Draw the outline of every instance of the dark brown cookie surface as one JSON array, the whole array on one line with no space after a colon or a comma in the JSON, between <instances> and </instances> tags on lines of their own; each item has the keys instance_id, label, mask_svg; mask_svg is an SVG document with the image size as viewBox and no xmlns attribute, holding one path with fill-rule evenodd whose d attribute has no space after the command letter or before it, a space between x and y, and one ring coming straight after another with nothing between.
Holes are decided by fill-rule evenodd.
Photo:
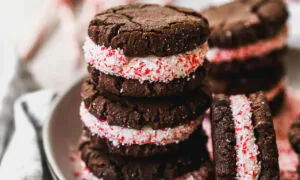
<instances>
[{"instance_id":1,"label":"dark brown cookie surface","mask_svg":"<svg viewBox=\"0 0 300 180\"><path fill-rule=\"evenodd\" d=\"M203 11L203 15L207 18L210 24L211 34L209 41L211 47L229 48L233 48L252 43L262 39L264 39L275 36L283 27L286 22L288 16L288 12L286 6L282 0L238 0L219 6L209 8Z\"/></svg>"},{"instance_id":2,"label":"dark brown cookie surface","mask_svg":"<svg viewBox=\"0 0 300 180\"><path fill-rule=\"evenodd\" d=\"M105 180L129 180L133 179L140 180L164 179L168 180L172 180L176 178L199 169L201 170L201 175L203 179L212 179L213 173L212 165L209 159L209 156L207 150L202 148L203 145L201 143L201 149L199 143L195 144L194 148L184 149L175 155L169 155L157 156L149 158L140 158L126 157L113 154L109 154L105 153L102 149L94 145L91 141L88 140L81 143L80 148L82 160L84 161L86 165L93 174L99 178L103 178Z\"/></svg>"},{"instance_id":3,"label":"dark brown cookie surface","mask_svg":"<svg viewBox=\"0 0 300 180\"><path fill-rule=\"evenodd\" d=\"M258 157L258 162L261 162L261 169L259 179L264 180L274 179L275 180L280 178L279 172L278 155L278 151L276 141L276 137L271 112L266 98L261 91L257 93L249 94L249 99L251 100L252 118L256 140L256 143L258 147L259 152Z\"/></svg>"},{"instance_id":4,"label":"dark brown cookie surface","mask_svg":"<svg viewBox=\"0 0 300 180\"><path fill-rule=\"evenodd\" d=\"M192 134L190 135L189 139L187 139L181 142L164 145L147 144L143 145L122 145L116 146L106 138L101 138L97 135L96 134L92 134L88 128L84 128L83 132L84 136L88 137L95 147L100 149L100 147L104 151L111 154L118 154L123 156L138 157L152 157L155 155L160 155L167 154L169 155L178 153L181 149L186 148L193 148L195 144L201 144L203 145L202 149L206 149L207 136L206 135L201 126L199 126L197 130Z\"/></svg>"},{"instance_id":5,"label":"dark brown cookie surface","mask_svg":"<svg viewBox=\"0 0 300 180\"><path fill-rule=\"evenodd\" d=\"M236 152L234 148L236 144L235 135L234 121L232 119L232 111L230 107L230 101L228 97L224 95L220 94L214 96L213 101L211 107L211 117L212 135L213 149L215 168L215 175L216 179L235 179L236 175Z\"/></svg>"},{"instance_id":6,"label":"dark brown cookie surface","mask_svg":"<svg viewBox=\"0 0 300 180\"><path fill-rule=\"evenodd\" d=\"M185 124L196 119L204 113L209 106L211 99L211 93L207 86L202 87L182 96L174 97L149 99L121 97L110 94L101 94L97 91L95 89L94 85L89 82L87 79L83 84L82 95L83 100L90 113L99 119L106 120L111 125L115 125L128 128L141 129L146 126L155 129L160 129L168 127L172 127Z\"/></svg>"},{"instance_id":7,"label":"dark brown cookie surface","mask_svg":"<svg viewBox=\"0 0 300 180\"><path fill-rule=\"evenodd\" d=\"M282 49L284 50L277 50L270 53L264 56L259 57L255 57L243 60L233 60L229 62L211 63L210 65L209 72L209 76L218 78L219 77L230 76L234 76L234 75L238 76L242 74L249 73L257 71L265 71L269 69L271 69L277 66L283 66L283 59L282 57L286 49Z\"/></svg>"},{"instance_id":8,"label":"dark brown cookie surface","mask_svg":"<svg viewBox=\"0 0 300 180\"><path fill-rule=\"evenodd\" d=\"M265 68L260 70L249 72L245 72L241 74L228 74L227 76L215 77L210 76L210 82L214 93L237 94L247 94L255 92L261 90L266 91L271 89L274 87L284 78L285 74L285 69L283 63L279 63L277 64L273 64L273 67L269 68Z\"/></svg>"},{"instance_id":9,"label":"dark brown cookie surface","mask_svg":"<svg viewBox=\"0 0 300 180\"><path fill-rule=\"evenodd\" d=\"M201 86L207 78L209 62L206 60L204 66L198 68L194 73L190 74L188 78L183 78L175 79L170 82L166 83L160 82L154 82L144 81L142 84L140 81L132 79L127 79L110 75L108 75L97 70L91 66L88 67L89 74L93 83L97 86L97 90L101 93L110 93L121 96L140 97L157 97L176 96L195 89Z\"/></svg>"},{"instance_id":10,"label":"dark brown cookie surface","mask_svg":"<svg viewBox=\"0 0 300 180\"><path fill-rule=\"evenodd\" d=\"M289 132L289 140L293 148L297 154L300 154L300 115L296 121L295 119L295 121L292 125Z\"/></svg>"},{"instance_id":11,"label":"dark brown cookie surface","mask_svg":"<svg viewBox=\"0 0 300 180\"><path fill-rule=\"evenodd\" d=\"M121 6L109 9L96 15L90 23L88 30L89 37L97 44L107 46L105 47L121 48L126 56L145 56L149 55L162 56L172 55L185 52L194 49L207 40L209 33L209 26L207 20L200 14L193 10L171 6L164 6L145 4L130 4L132 5Z\"/></svg>"}]
</instances>

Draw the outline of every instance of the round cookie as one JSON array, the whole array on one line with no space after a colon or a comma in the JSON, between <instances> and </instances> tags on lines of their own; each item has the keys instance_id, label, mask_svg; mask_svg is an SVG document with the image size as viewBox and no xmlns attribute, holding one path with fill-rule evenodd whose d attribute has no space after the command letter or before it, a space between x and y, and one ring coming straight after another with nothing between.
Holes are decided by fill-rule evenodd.
<instances>
[{"instance_id":1,"label":"round cookie","mask_svg":"<svg viewBox=\"0 0 300 180\"><path fill-rule=\"evenodd\" d=\"M120 77L105 74L90 65L88 67L89 74L91 78L91 82L95 85L97 90L101 93L110 93L121 96L140 97L156 97L177 96L183 94L184 92L188 92L193 90L202 86L204 81L207 79L208 69L209 64L207 59L202 67L201 65L196 71L192 73L186 78L181 78L175 79L170 82L166 83L162 82L153 82L145 81L141 83L139 80L131 79L127 79Z\"/></svg>"},{"instance_id":2,"label":"round cookie","mask_svg":"<svg viewBox=\"0 0 300 180\"><path fill-rule=\"evenodd\" d=\"M102 94L95 90L95 86L88 80L84 82L81 95L88 111L98 119L103 119L110 125L120 126L126 128L130 128L139 130L146 127L150 127L155 130L177 126L185 124L195 120L205 112L211 101L211 94L207 85L197 89L182 96L175 97L146 99L123 97L110 94Z\"/></svg>"},{"instance_id":3,"label":"round cookie","mask_svg":"<svg viewBox=\"0 0 300 180\"><path fill-rule=\"evenodd\" d=\"M114 180L114 179L118 180L141 179L147 180L156 179L162 179L171 180L197 170L201 171L201 175L203 179L211 179L213 176L213 169L209 157L207 150L202 148L203 145L199 143L192 148L187 149L187 148L182 149L178 154L174 155L169 155L157 156L150 158L140 158L128 157L112 154L108 154L100 148L96 146L88 140L81 142L80 148L81 156L87 167L93 174L99 178Z\"/></svg>"},{"instance_id":4,"label":"round cookie","mask_svg":"<svg viewBox=\"0 0 300 180\"><path fill-rule=\"evenodd\" d=\"M209 26L207 20L200 14L190 9L181 8L170 6L163 6L147 4L130 4L132 5L121 6L109 9L96 15L90 23L88 30L88 35L96 44L114 48L114 49L121 48L126 56L146 56L150 55L161 56L167 56L182 53L194 49L205 42L209 35Z\"/></svg>"},{"instance_id":5,"label":"round cookie","mask_svg":"<svg viewBox=\"0 0 300 180\"><path fill-rule=\"evenodd\" d=\"M210 24L211 34L210 33L209 43L211 47L227 48L234 48L252 43L275 36L283 27L288 17L288 12L286 6L282 0L237 0L220 6L212 7L202 11L203 16L207 18Z\"/></svg>"},{"instance_id":6,"label":"round cookie","mask_svg":"<svg viewBox=\"0 0 300 180\"><path fill-rule=\"evenodd\" d=\"M148 144L140 145L122 145L116 146L110 141L108 139L99 137L97 134L93 134L87 127L84 127L83 136L84 137L88 137L91 142L97 148L102 148L104 153L105 152L112 154L118 154L123 156L138 157L151 157L149 156L168 154L168 155L175 154L179 151L184 148L192 148L196 144L201 144L203 145L202 149L206 149L206 147L207 137L205 133L202 129L202 126L199 126L197 130L192 134L190 135L189 139L186 140L181 142L163 145Z\"/></svg>"}]
</instances>

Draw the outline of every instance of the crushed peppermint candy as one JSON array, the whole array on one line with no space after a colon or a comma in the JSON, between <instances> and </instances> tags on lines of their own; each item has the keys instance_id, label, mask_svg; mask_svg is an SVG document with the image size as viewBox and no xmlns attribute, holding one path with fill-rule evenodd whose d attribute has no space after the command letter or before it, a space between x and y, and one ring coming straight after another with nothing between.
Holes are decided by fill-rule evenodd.
<instances>
[{"instance_id":1,"label":"crushed peppermint candy","mask_svg":"<svg viewBox=\"0 0 300 180\"><path fill-rule=\"evenodd\" d=\"M214 63L227 62L234 60L242 61L247 59L251 57L256 57L265 55L277 49L281 49L282 48L286 45L287 37L287 27L284 27L276 37L265 40L262 40L252 44L244 46L234 49L221 49L214 47L215 48L210 48L207 53L207 58L210 62Z\"/></svg>"},{"instance_id":2,"label":"crushed peppermint candy","mask_svg":"<svg viewBox=\"0 0 300 180\"><path fill-rule=\"evenodd\" d=\"M236 160L237 172L236 179L245 180L249 180L258 179L260 172L261 167L260 162L258 162L257 156L259 153L258 147L255 143L256 139L254 133L254 128L252 124L252 118L251 105L249 99L244 95L236 95L234 96L230 96L230 100L235 129L236 147L235 145L236 155Z\"/></svg>"},{"instance_id":3,"label":"crushed peppermint candy","mask_svg":"<svg viewBox=\"0 0 300 180\"><path fill-rule=\"evenodd\" d=\"M80 113L81 119L86 127L94 134L98 135L100 137L104 137L113 143L113 145L117 147L121 144L122 145L129 145L136 144L140 145L147 144L164 145L174 143L178 143L185 140L189 138L189 137L197 128L201 124L202 120L197 120L191 121L187 124L186 124L172 128L167 128L156 130L152 130L154 129L148 127L141 130L130 129L118 126L112 126L108 124L106 120L100 120L88 112L88 110L82 102L80 109Z\"/></svg>"},{"instance_id":4,"label":"crushed peppermint candy","mask_svg":"<svg viewBox=\"0 0 300 180\"><path fill-rule=\"evenodd\" d=\"M88 37L83 47L85 56L85 59L87 63L92 65L95 68L104 73L122 77L128 79L136 79L142 82L146 80L152 82L164 82L166 83L172 81L173 79L180 78L188 77L191 73L195 72L198 67L203 66L206 53L208 49L208 45L207 42L199 46L195 49L182 54L173 55L164 57L149 56L145 57L126 57L124 54L122 48L114 49L111 47L106 47L102 45L97 45Z\"/></svg>"}]
</instances>

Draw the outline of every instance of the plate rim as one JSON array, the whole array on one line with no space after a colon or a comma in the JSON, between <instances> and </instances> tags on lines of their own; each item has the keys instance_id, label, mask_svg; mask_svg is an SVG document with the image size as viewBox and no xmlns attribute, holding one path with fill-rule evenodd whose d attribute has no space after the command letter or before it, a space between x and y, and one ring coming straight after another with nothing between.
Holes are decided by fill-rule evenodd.
<instances>
[{"instance_id":1,"label":"plate rim","mask_svg":"<svg viewBox=\"0 0 300 180\"><path fill-rule=\"evenodd\" d=\"M65 90L58 94L53 103L49 111L49 112L48 116L47 116L42 129L42 142L44 150L45 156L49 170L51 171L51 174L54 179L66 179L63 174L58 165L57 161L55 160L53 151L49 150L51 149L50 136L50 132L51 120L53 119L53 115L56 110L57 112L58 105L70 92L78 83L82 82L85 76L86 75L82 75L75 79Z\"/></svg>"}]
</instances>

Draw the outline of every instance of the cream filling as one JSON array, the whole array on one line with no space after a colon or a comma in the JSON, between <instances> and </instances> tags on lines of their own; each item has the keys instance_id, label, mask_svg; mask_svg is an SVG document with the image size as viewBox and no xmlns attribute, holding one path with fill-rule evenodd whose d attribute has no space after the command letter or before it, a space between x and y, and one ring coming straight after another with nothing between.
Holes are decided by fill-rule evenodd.
<instances>
[{"instance_id":1,"label":"cream filling","mask_svg":"<svg viewBox=\"0 0 300 180\"><path fill-rule=\"evenodd\" d=\"M244 95L236 95L234 96L230 96L230 100L235 129L236 147L235 145L236 155L236 164L237 170L236 179L243 180L251 180L258 179L260 173L261 167L260 162L258 162L257 156L259 153L258 147L255 143L256 139L254 133L254 128L252 124L252 118L251 105L249 99Z\"/></svg>"},{"instance_id":2,"label":"cream filling","mask_svg":"<svg viewBox=\"0 0 300 180\"><path fill-rule=\"evenodd\" d=\"M189 138L189 137L197 128L200 124L201 120L192 121L188 124L186 124L172 128L167 128L156 130L149 128L145 128L141 130L137 130L133 129L125 128L118 126L112 126L108 124L106 120L100 120L88 112L88 110L82 102L80 109L80 113L81 119L84 124L93 134L97 134L100 137L104 137L113 143L113 145L117 147L120 145L129 145L136 144L140 145L147 144L164 145L174 143L178 143L185 140Z\"/></svg>"},{"instance_id":3,"label":"cream filling","mask_svg":"<svg viewBox=\"0 0 300 180\"><path fill-rule=\"evenodd\" d=\"M86 62L103 73L122 77L128 79L136 79L142 82L146 80L153 82L157 82L157 81L166 83L172 81L173 79L187 77L199 67L203 65L206 53L208 49L208 45L209 44L205 43L199 46L195 49L182 54L174 55L163 57L150 56L142 57L129 57L125 56L122 49L116 49L95 44L89 37L87 39L83 47Z\"/></svg>"}]
</instances>

